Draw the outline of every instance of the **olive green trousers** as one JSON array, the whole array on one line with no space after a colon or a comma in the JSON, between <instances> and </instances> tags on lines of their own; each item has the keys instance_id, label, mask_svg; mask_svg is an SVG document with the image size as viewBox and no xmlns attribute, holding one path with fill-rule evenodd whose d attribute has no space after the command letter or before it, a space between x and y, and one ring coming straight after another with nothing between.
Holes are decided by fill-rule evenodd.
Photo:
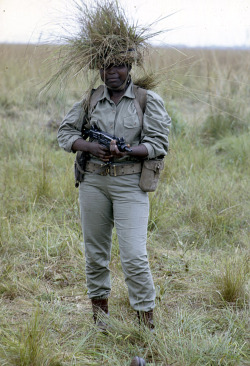
<instances>
[{"instance_id":1,"label":"olive green trousers","mask_svg":"<svg viewBox=\"0 0 250 366\"><path fill-rule=\"evenodd\" d=\"M112 232L113 227L115 226L119 242L120 256L123 271L128 290L131 307L138 311L148 311L154 308L155 304L155 290L151 273L148 261L146 248L149 205L148 194L142 191L138 186L140 174L134 174L114 177L109 175L103 176L96 174L86 173L84 180L80 185L79 190L79 195L82 229L83 229L86 264L86 271L88 294L89 298L108 298L111 290L111 285L109 265L111 258Z\"/></svg>"}]
</instances>

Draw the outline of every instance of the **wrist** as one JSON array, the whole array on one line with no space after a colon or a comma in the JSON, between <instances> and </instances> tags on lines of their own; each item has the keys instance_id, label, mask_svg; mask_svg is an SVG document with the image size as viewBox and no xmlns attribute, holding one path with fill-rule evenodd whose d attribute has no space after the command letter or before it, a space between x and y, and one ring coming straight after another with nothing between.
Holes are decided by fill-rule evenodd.
<instances>
[{"instance_id":1,"label":"wrist","mask_svg":"<svg viewBox=\"0 0 250 366\"><path fill-rule=\"evenodd\" d=\"M77 151L90 152L91 148L91 143L81 138L78 139L73 143L72 148L73 151Z\"/></svg>"},{"instance_id":2,"label":"wrist","mask_svg":"<svg viewBox=\"0 0 250 366\"><path fill-rule=\"evenodd\" d=\"M84 139L83 151L86 152L91 153L93 145L93 143L88 141L85 141Z\"/></svg>"},{"instance_id":3,"label":"wrist","mask_svg":"<svg viewBox=\"0 0 250 366\"><path fill-rule=\"evenodd\" d=\"M126 154L130 156L133 156L141 158L146 158L148 155L148 151L145 145L141 144L140 145L132 147L131 146L132 152L127 152Z\"/></svg>"}]
</instances>

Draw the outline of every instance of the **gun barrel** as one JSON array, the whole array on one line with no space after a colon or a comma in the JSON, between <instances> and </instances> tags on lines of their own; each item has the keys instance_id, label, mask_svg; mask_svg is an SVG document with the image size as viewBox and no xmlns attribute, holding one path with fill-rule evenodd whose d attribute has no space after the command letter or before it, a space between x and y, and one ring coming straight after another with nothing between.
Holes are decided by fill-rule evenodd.
<instances>
[{"instance_id":1,"label":"gun barrel","mask_svg":"<svg viewBox=\"0 0 250 366\"><path fill-rule=\"evenodd\" d=\"M132 149L127 146L123 137L120 139L118 139L117 144L118 149L122 152L132 152Z\"/></svg>"}]
</instances>

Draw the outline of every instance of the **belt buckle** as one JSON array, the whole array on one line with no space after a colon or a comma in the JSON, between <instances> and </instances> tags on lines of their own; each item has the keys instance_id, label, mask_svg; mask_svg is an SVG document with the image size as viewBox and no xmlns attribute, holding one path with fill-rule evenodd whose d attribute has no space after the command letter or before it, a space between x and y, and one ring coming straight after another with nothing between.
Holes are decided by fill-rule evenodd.
<instances>
[{"instance_id":1,"label":"belt buckle","mask_svg":"<svg viewBox=\"0 0 250 366\"><path fill-rule=\"evenodd\" d=\"M105 165L107 164L102 164L101 167L104 168L100 173L100 175L105 176L109 174L110 172L110 167L108 166Z\"/></svg>"},{"instance_id":2,"label":"belt buckle","mask_svg":"<svg viewBox=\"0 0 250 366\"><path fill-rule=\"evenodd\" d=\"M113 174L114 172L113 176L117 176L116 167L116 165L111 166L113 167Z\"/></svg>"}]
</instances>

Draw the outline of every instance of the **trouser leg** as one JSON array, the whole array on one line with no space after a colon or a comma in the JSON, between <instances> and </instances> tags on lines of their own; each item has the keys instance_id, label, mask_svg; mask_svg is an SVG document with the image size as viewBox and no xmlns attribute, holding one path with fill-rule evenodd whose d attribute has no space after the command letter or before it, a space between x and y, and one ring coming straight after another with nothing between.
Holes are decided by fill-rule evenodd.
<instances>
[{"instance_id":1,"label":"trouser leg","mask_svg":"<svg viewBox=\"0 0 250 366\"><path fill-rule=\"evenodd\" d=\"M138 187L139 176L135 175L125 176L120 178L120 188L112 195L113 201L114 219L118 237L120 250L121 261L126 283L128 288L130 303L133 308L138 311L148 311L153 309L155 305L155 290L151 273L149 266L146 248L149 205L148 195Z\"/></svg>"},{"instance_id":2,"label":"trouser leg","mask_svg":"<svg viewBox=\"0 0 250 366\"><path fill-rule=\"evenodd\" d=\"M111 289L109 265L111 253L111 246L113 222L113 217L112 204L107 196L105 192L105 187L101 188L94 184L94 181L99 177L86 175L85 180L80 186L79 196L81 216L81 221L84 239L86 263L86 271L88 294L89 298L94 299L104 299L108 297Z\"/></svg>"}]
</instances>

